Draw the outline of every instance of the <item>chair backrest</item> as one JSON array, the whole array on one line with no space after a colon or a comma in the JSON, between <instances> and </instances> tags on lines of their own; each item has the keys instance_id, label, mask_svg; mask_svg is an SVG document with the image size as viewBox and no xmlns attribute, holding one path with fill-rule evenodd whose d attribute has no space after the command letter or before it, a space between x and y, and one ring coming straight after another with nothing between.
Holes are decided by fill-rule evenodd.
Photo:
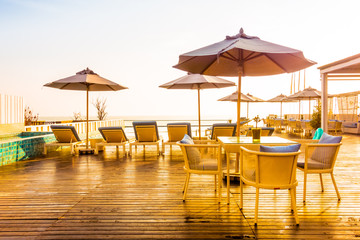
<instances>
[{"instance_id":1,"label":"chair backrest","mask_svg":"<svg viewBox=\"0 0 360 240\"><path fill-rule=\"evenodd\" d=\"M272 127L262 127L261 130L261 136L271 136L273 134L274 130L274 128ZM246 136L252 136L252 133L251 128L249 128L246 134Z\"/></svg>"},{"instance_id":2,"label":"chair backrest","mask_svg":"<svg viewBox=\"0 0 360 240\"><path fill-rule=\"evenodd\" d=\"M249 150L241 146L241 150L240 157L241 155L240 164L241 174L244 179L249 183L259 187L268 188L285 188L296 183L296 171L297 161L298 155L302 152L288 152L284 153L270 152L262 152Z\"/></svg>"},{"instance_id":3,"label":"chair backrest","mask_svg":"<svg viewBox=\"0 0 360 240\"><path fill-rule=\"evenodd\" d=\"M128 139L122 127L99 127L98 129L104 139L107 143L120 143L128 141Z\"/></svg>"},{"instance_id":4,"label":"chair backrest","mask_svg":"<svg viewBox=\"0 0 360 240\"><path fill-rule=\"evenodd\" d=\"M189 135L191 138L191 124L188 122L179 122L175 123L168 123L167 126L169 142L175 142L179 141L183 138L185 134Z\"/></svg>"},{"instance_id":5,"label":"chair backrest","mask_svg":"<svg viewBox=\"0 0 360 240\"><path fill-rule=\"evenodd\" d=\"M211 140L217 140L217 137L222 136L235 136L236 131L236 127L237 127L236 123L217 123L213 124L211 132Z\"/></svg>"},{"instance_id":6,"label":"chair backrest","mask_svg":"<svg viewBox=\"0 0 360 240\"><path fill-rule=\"evenodd\" d=\"M56 125L51 125L52 132L54 133L56 140L60 143L71 143L81 141L74 126Z\"/></svg>"},{"instance_id":7,"label":"chair backrest","mask_svg":"<svg viewBox=\"0 0 360 240\"><path fill-rule=\"evenodd\" d=\"M202 171L210 170L215 171L221 169L221 148L219 144L205 144L207 143L199 144L184 144L177 142L181 149L184 157L185 170Z\"/></svg>"},{"instance_id":8,"label":"chair backrest","mask_svg":"<svg viewBox=\"0 0 360 240\"><path fill-rule=\"evenodd\" d=\"M311 166L308 167L310 168L323 169L330 169L334 167L340 147L342 143L338 143L324 143L312 144L307 148L307 152L305 154L310 157L311 161L312 159Z\"/></svg>"},{"instance_id":9,"label":"chair backrest","mask_svg":"<svg viewBox=\"0 0 360 240\"><path fill-rule=\"evenodd\" d=\"M140 142L155 142L159 140L159 137L157 125L156 121L136 121L132 123L134 128L135 136L136 140Z\"/></svg>"}]
</instances>

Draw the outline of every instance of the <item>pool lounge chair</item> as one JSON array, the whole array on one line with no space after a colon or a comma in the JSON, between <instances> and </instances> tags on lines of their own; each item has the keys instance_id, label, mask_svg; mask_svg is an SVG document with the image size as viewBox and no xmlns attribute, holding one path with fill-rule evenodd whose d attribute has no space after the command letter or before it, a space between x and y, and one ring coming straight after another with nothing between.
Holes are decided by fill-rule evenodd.
<instances>
[{"instance_id":1,"label":"pool lounge chair","mask_svg":"<svg viewBox=\"0 0 360 240\"><path fill-rule=\"evenodd\" d=\"M177 142L184 138L185 133L191 137L191 124L188 122L178 122L176 123L169 123L167 124L168 136L168 141L163 142L162 145L162 152L165 153L165 146L168 145L170 146L170 155L172 155L172 145L175 145L176 143Z\"/></svg>"},{"instance_id":2,"label":"pool lounge chair","mask_svg":"<svg viewBox=\"0 0 360 240\"><path fill-rule=\"evenodd\" d=\"M95 147L95 151L94 154L97 155L99 150L99 148L109 146L116 146L117 151L119 146L123 146L123 156L126 156L126 145L129 141L122 127L99 127L98 129L102 136L104 140L104 142L97 143Z\"/></svg>"},{"instance_id":3,"label":"pool lounge chair","mask_svg":"<svg viewBox=\"0 0 360 240\"><path fill-rule=\"evenodd\" d=\"M129 147L130 145L130 149L129 153L131 156L132 152L132 146L135 146L135 150L136 150L138 145L143 145L144 149L144 155L145 153L145 146L148 145L156 145L157 147L157 154L160 155L160 144L161 140L159 136L158 129L156 121L135 121L131 124L133 124L135 136L136 140L134 142L130 142Z\"/></svg>"},{"instance_id":4,"label":"pool lounge chair","mask_svg":"<svg viewBox=\"0 0 360 240\"><path fill-rule=\"evenodd\" d=\"M211 133L209 137L212 140L216 140L217 142L217 137L222 136L235 136L236 132L236 127L237 127L236 123L214 123L211 129Z\"/></svg>"},{"instance_id":5,"label":"pool lounge chair","mask_svg":"<svg viewBox=\"0 0 360 240\"><path fill-rule=\"evenodd\" d=\"M84 142L84 141L80 139L74 126L56 125L52 125L50 126L52 130L52 131L56 138L57 142L48 143L44 144L44 153L46 156L48 147L57 146L55 147L69 146L71 149L71 153L75 155L75 149L79 144Z\"/></svg>"},{"instance_id":6,"label":"pool lounge chair","mask_svg":"<svg viewBox=\"0 0 360 240\"><path fill-rule=\"evenodd\" d=\"M273 133L275 129L276 128L270 127L261 127L261 136L271 136ZM246 136L252 136L252 133L251 129L253 128L249 128L246 134Z\"/></svg>"}]
</instances>

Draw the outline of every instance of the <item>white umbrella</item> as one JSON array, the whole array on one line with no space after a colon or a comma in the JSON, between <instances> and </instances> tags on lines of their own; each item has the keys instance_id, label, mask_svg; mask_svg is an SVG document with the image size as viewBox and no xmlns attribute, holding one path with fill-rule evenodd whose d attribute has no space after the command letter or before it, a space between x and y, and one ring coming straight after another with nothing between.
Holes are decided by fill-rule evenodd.
<instances>
[{"instance_id":1,"label":"white umbrella","mask_svg":"<svg viewBox=\"0 0 360 240\"><path fill-rule=\"evenodd\" d=\"M241 28L239 34L232 36L227 36L225 40L216 43L187 53L179 55L179 63L173 67L189 72L217 76L227 76L238 77L238 93L239 95L237 105L237 118L238 130L240 126L240 108L241 78L244 76L261 76L295 72L313 65L317 63L305 58L302 51L261 40L260 38L246 35Z\"/></svg>"},{"instance_id":2,"label":"white umbrella","mask_svg":"<svg viewBox=\"0 0 360 240\"><path fill-rule=\"evenodd\" d=\"M116 91L126 89L128 88L123 86L102 77L101 77L88 68L84 70L76 73L75 75L45 84L44 86L49 87L56 88L64 90L69 90L86 91L86 99L87 103L86 112L86 149L88 149L88 135L89 101L89 91Z\"/></svg>"},{"instance_id":3,"label":"white umbrella","mask_svg":"<svg viewBox=\"0 0 360 240\"><path fill-rule=\"evenodd\" d=\"M169 89L190 89L197 90L198 94L198 113L199 135L199 139L201 139L201 131L200 108L200 89L221 88L233 86L235 86L235 83L224 79L212 76L208 76L197 74L189 74L187 75L179 78L164 84L158 87Z\"/></svg>"}]
</instances>

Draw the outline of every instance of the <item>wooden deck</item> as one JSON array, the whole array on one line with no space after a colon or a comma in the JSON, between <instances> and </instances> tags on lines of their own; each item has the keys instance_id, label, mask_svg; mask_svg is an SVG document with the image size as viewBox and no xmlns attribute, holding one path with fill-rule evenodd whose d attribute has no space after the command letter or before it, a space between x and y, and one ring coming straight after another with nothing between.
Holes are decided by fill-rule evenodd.
<instances>
[{"instance_id":1,"label":"wooden deck","mask_svg":"<svg viewBox=\"0 0 360 240\"><path fill-rule=\"evenodd\" d=\"M216 195L213 189L213 177L202 176L191 178L187 202L183 203L181 190L185 177L181 152L174 146L172 158L167 154L158 158L153 151L147 151L145 159L141 147L135 156L124 158L116 154L115 148L109 148L98 156L90 155L71 156L69 150L52 152L46 157L17 163L12 165L0 167L0 239L360 239L360 137L356 135L344 135L343 142L335 169L335 176L342 198L341 202L337 202L336 194L331 182L330 176L324 176L325 192L321 193L321 189L318 175L310 175L306 205L302 205L302 188L303 177L302 172L298 170L297 206L301 226L296 226L290 211L290 200L288 191L260 191L259 223L255 228L253 224L255 197L255 189L246 186L243 214L238 208L239 186L235 183L231 189L231 204L227 206L224 187L222 204L216 204Z\"/></svg>"}]
</instances>

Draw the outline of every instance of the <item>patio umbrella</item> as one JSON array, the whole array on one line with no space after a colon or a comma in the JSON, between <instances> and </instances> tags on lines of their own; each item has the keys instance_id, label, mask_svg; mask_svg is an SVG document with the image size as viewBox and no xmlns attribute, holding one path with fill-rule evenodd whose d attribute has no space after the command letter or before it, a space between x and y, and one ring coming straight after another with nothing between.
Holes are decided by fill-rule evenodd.
<instances>
[{"instance_id":1,"label":"patio umbrella","mask_svg":"<svg viewBox=\"0 0 360 240\"><path fill-rule=\"evenodd\" d=\"M64 90L69 90L86 91L86 99L87 103L86 110L86 149L88 149L88 121L89 115L88 117L89 107L89 91L116 91L126 89L128 88L123 86L102 77L101 77L88 68L77 73L75 75L45 84L44 86L49 87L56 88Z\"/></svg>"},{"instance_id":2,"label":"patio umbrella","mask_svg":"<svg viewBox=\"0 0 360 240\"><path fill-rule=\"evenodd\" d=\"M282 94L279 95L271 99L267 100L267 102L280 102L280 118L282 118L282 103L285 102L292 102L296 100L289 99L286 95Z\"/></svg>"},{"instance_id":3,"label":"patio umbrella","mask_svg":"<svg viewBox=\"0 0 360 240\"><path fill-rule=\"evenodd\" d=\"M239 102L247 102L247 118L249 118L249 102L262 102L265 101L261 99L254 96L250 94L249 93L245 95L246 94L241 93L241 101ZM238 100L238 93L237 91L233 93L220 99L217 100L219 101L226 101L237 102Z\"/></svg>"},{"instance_id":4,"label":"patio umbrella","mask_svg":"<svg viewBox=\"0 0 360 240\"><path fill-rule=\"evenodd\" d=\"M232 36L226 36L226 39L211 45L180 55L178 64L173 67L194 73L217 76L238 76L238 93L239 95L237 105L237 127L240 128L240 106L241 78L244 76L261 76L295 72L313 65L317 63L305 58L302 51L264 41L257 37L246 35L241 28L239 34Z\"/></svg>"},{"instance_id":5,"label":"patio umbrella","mask_svg":"<svg viewBox=\"0 0 360 240\"><path fill-rule=\"evenodd\" d=\"M233 86L235 86L235 83L224 79L212 76L209 76L197 74L192 74L188 73L188 75L179 78L159 86L159 87L169 89L190 89L197 90L198 94L198 113L199 135L199 139L201 139L201 130L200 107L200 89L221 88Z\"/></svg>"},{"instance_id":6,"label":"patio umbrella","mask_svg":"<svg viewBox=\"0 0 360 240\"><path fill-rule=\"evenodd\" d=\"M310 101L313 99L321 99L321 93L319 90L309 87L301 91L299 91L287 97L290 99L297 100L299 100L299 120L300 118L300 101L303 100L309 100L309 119L310 119L311 109L311 103Z\"/></svg>"}]
</instances>

